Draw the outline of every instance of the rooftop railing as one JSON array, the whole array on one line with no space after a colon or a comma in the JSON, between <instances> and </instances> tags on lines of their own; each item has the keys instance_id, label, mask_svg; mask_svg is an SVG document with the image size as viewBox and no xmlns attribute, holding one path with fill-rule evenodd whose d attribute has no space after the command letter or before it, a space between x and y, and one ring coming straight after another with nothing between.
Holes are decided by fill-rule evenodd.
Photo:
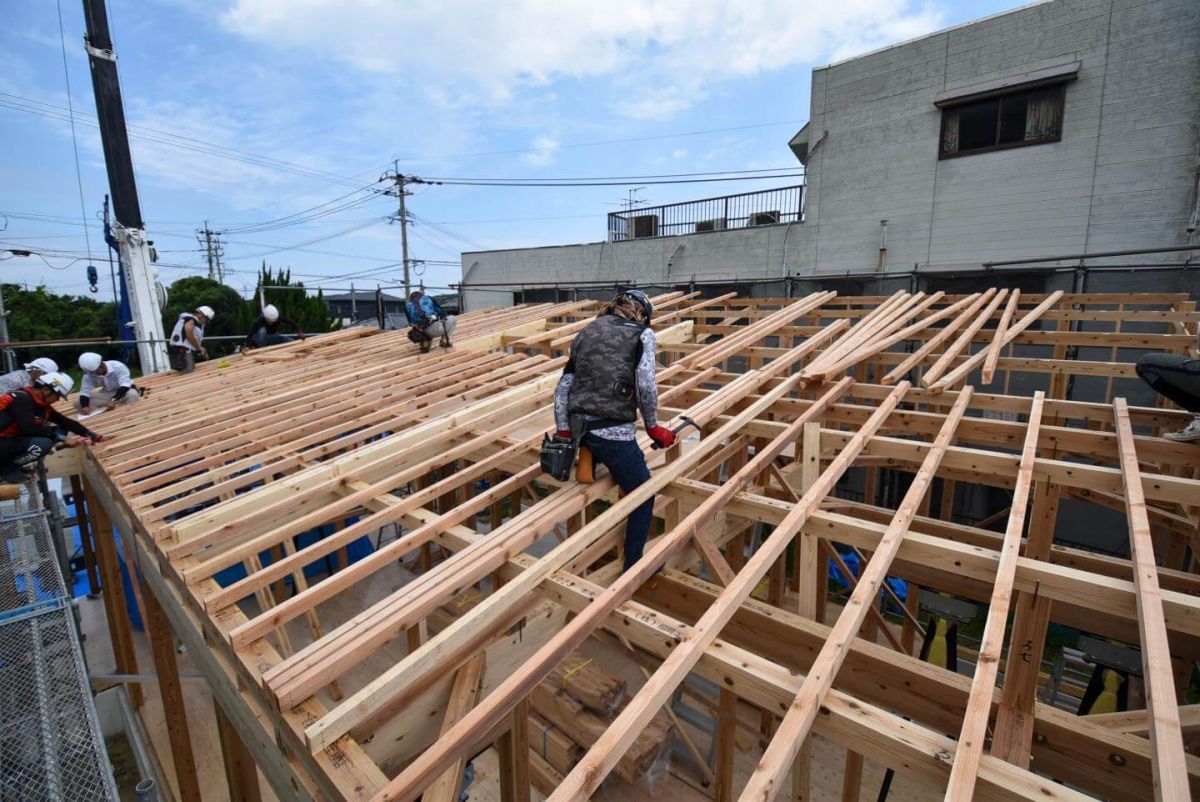
<instances>
[{"instance_id":1,"label":"rooftop railing","mask_svg":"<svg viewBox=\"0 0 1200 802\"><path fill-rule=\"evenodd\" d=\"M780 188L697 200L610 213L608 217L608 239L613 242L634 239L661 237L798 222L803 221L803 184Z\"/></svg>"}]
</instances>

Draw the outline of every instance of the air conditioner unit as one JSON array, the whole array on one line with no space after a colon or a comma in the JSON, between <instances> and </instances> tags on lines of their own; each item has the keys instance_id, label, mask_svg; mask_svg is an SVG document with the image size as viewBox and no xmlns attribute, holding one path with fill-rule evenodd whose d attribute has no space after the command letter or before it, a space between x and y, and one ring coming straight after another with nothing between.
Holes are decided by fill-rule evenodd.
<instances>
[{"instance_id":1,"label":"air conditioner unit","mask_svg":"<svg viewBox=\"0 0 1200 802\"><path fill-rule=\"evenodd\" d=\"M776 224L780 222L780 211L776 211L758 212L751 216L750 226L755 226Z\"/></svg>"},{"instance_id":2,"label":"air conditioner unit","mask_svg":"<svg viewBox=\"0 0 1200 802\"><path fill-rule=\"evenodd\" d=\"M658 237L659 219L657 215L640 215L631 218L633 234L633 238L637 238Z\"/></svg>"},{"instance_id":3,"label":"air conditioner unit","mask_svg":"<svg viewBox=\"0 0 1200 802\"><path fill-rule=\"evenodd\" d=\"M726 218L717 218L708 220L700 221L695 224L695 232L701 232L723 230L727 229Z\"/></svg>"}]
</instances>

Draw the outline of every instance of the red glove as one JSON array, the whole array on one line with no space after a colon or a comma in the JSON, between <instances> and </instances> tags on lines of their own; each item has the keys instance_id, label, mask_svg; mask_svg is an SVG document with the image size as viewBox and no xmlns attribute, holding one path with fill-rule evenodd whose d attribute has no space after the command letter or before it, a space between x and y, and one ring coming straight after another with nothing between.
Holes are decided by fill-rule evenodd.
<instances>
[{"instance_id":1,"label":"red glove","mask_svg":"<svg viewBox=\"0 0 1200 802\"><path fill-rule=\"evenodd\" d=\"M92 433L89 439L93 444L97 444L105 440L105 436L99 433Z\"/></svg>"},{"instance_id":2,"label":"red glove","mask_svg":"<svg viewBox=\"0 0 1200 802\"><path fill-rule=\"evenodd\" d=\"M672 430L660 425L655 425L647 430L647 432L654 442L661 448L667 448L673 445L676 439L675 434Z\"/></svg>"},{"instance_id":3,"label":"red glove","mask_svg":"<svg viewBox=\"0 0 1200 802\"><path fill-rule=\"evenodd\" d=\"M570 430L557 430L555 433L555 437L560 439L569 440L571 439L571 434Z\"/></svg>"},{"instance_id":4,"label":"red glove","mask_svg":"<svg viewBox=\"0 0 1200 802\"><path fill-rule=\"evenodd\" d=\"M300 331L297 336L298 336L298 339L302 340L306 340L306 336L304 332Z\"/></svg>"}]
</instances>

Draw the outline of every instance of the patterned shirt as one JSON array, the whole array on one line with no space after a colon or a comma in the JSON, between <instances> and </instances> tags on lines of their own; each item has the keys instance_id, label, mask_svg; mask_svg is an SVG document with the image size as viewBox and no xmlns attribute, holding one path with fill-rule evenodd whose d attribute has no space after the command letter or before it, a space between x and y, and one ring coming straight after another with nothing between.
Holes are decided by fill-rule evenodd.
<instances>
[{"instance_id":1,"label":"patterned shirt","mask_svg":"<svg viewBox=\"0 0 1200 802\"><path fill-rule=\"evenodd\" d=\"M635 370L638 404L646 429L657 425L658 392L656 382L656 336L652 329L646 327L641 334L642 353ZM554 395L554 411L557 430L569 430L568 408L569 396L575 374L564 371L556 387ZM613 426L591 430L591 434L608 440L629 441L636 439L637 432L635 423L631 422ZM596 416L584 415L585 419L596 420Z\"/></svg>"}]
</instances>

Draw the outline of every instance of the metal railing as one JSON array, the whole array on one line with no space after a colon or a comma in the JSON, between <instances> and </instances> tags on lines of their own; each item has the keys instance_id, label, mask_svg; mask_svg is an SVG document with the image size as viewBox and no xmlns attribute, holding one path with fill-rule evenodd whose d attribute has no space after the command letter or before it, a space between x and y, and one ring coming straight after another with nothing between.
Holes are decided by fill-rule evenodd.
<instances>
[{"instance_id":1,"label":"metal railing","mask_svg":"<svg viewBox=\"0 0 1200 802\"><path fill-rule=\"evenodd\" d=\"M608 240L613 242L636 239L671 236L787 223L802 222L804 185L796 185L755 192L723 196L610 213L608 217Z\"/></svg>"}]
</instances>

